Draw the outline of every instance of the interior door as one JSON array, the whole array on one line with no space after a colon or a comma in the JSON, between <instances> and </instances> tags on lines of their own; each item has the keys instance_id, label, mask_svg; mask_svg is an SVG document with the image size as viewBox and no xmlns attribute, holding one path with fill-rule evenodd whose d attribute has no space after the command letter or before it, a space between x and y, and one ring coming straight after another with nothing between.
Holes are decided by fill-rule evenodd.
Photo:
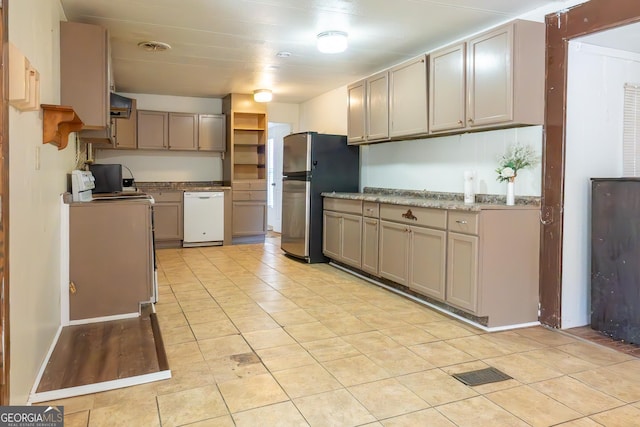
<instances>
[{"instance_id":1,"label":"interior door","mask_svg":"<svg viewBox=\"0 0 640 427\"><path fill-rule=\"evenodd\" d=\"M283 137L291 133L291 125L284 123L276 123L269 126L268 169L268 211L267 213L269 229L277 233L282 233L282 188L283 166Z\"/></svg>"}]
</instances>

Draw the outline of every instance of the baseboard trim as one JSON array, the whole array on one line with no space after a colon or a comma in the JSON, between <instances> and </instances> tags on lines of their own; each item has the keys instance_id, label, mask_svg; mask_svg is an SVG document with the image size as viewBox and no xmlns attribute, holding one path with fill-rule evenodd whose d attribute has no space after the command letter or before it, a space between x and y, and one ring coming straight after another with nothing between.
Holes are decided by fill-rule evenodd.
<instances>
[{"instance_id":1,"label":"baseboard trim","mask_svg":"<svg viewBox=\"0 0 640 427\"><path fill-rule=\"evenodd\" d=\"M69 326L76 325L80 325L92 323L119 320L134 318L140 316L140 312L135 312L133 313L129 313L117 315L107 316L92 318L73 320L69 321Z\"/></svg>"},{"instance_id":2,"label":"baseboard trim","mask_svg":"<svg viewBox=\"0 0 640 427\"><path fill-rule=\"evenodd\" d=\"M38 385L39 385L48 363L54 350L63 329L63 325L59 325L59 326L54 337L44 360L40 368L34 384L31 391L30 396L33 396L36 392ZM31 404L31 398L28 399L27 404Z\"/></svg>"},{"instance_id":3,"label":"baseboard trim","mask_svg":"<svg viewBox=\"0 0 640 427\"><path fill-rule=\"evenodd\" d=\"M517 324L492 327L488 327L473 321L429 302L421 299L368 277L341 265L330 261L329 265L353 275L392 292L410 299L415 302L419 303L455 319L487 332L496 332L535 326L541 325L539 321Z\"/></svg>"}]
</instances>

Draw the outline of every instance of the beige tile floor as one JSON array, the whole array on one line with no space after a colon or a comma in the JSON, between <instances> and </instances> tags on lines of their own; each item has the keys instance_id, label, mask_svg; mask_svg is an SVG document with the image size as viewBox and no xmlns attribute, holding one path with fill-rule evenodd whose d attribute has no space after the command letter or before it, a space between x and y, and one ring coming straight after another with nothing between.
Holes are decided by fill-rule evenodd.
<instances>
[{"instance_id":1,"label":"beige tile floor","mask_svg":"<svg viewBox=\"0 0 640 427\"><path fill-rule=\"evenodd\" d=\"M173 377L169 380L55 402L65 405L65 426L360 426L599 426L640 426L640 360L604 347L540 327L489 334L324 264L305 265L282 256L277 239L268 239L265 245L245 245L158 251L161 302L156 307ZM450 375L493 365L511 376L511 380L472 387L465 386Z\"/></svg>"}]
</instances>

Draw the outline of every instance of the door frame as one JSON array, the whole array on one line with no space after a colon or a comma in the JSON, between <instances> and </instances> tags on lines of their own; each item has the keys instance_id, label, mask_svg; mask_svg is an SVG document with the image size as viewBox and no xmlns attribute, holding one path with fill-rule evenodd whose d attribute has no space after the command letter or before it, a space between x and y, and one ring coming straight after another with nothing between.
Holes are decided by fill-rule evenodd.
<instances>
[{"instance_id":1,"label":"door frame","mask_svg":"<svg viewBox=\"0 0 640 427\"><path fill-rule=\"evenodd\" d=\"M575 38L640 21L640 2L624 0L591 0L567 10L547 15L545 19L546 29L546 79L545 90L546 94L542 172L542 195L541 218L542 224L540 266L540 323L556 328L561 327L563 220L565 166L568 57L569 41Z\"/></svg>"}]
</instances>

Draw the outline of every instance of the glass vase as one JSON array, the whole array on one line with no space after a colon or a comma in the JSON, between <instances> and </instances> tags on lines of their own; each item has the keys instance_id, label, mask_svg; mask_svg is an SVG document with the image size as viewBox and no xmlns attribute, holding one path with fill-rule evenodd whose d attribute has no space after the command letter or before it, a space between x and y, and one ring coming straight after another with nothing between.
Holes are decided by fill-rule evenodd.
<instances>
[{"instance_id":1,"label":"glass vase","mask_svg":"<svg viewBox=\"0 0 640 427\"><path fill-rule=\"evenodd\" d=\"M507 183L506 204L506 205L511 206L515 205L514 181L508 181Z\"/></svg>"}]
</instances>

